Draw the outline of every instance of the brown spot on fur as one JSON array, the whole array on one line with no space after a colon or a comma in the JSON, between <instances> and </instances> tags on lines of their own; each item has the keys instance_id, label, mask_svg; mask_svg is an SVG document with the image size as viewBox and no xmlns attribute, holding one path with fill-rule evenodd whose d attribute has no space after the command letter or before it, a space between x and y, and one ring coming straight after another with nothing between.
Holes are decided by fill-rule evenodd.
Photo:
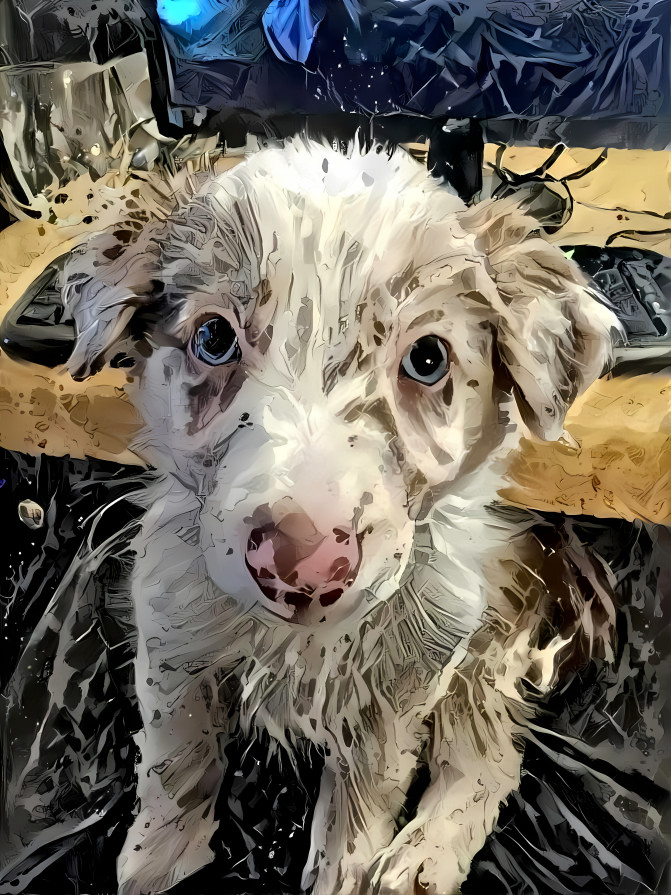
<instances>
[{"instance_id":1,"label":"brown spot on fur","mask_svg":"<svg viewBox=\"0 0 671 895\"><path fill-rule=\"evenodd\" d=\"M345 376L354 362L359 360L363 352L361 344L358 341L342 361L334 363L330 363L324 368L323 375L323 390L325 394L328 394L340 377Z\"/></svg>"},{"instance_id":2,"label":"brown spot on fur","mask_svg":"<svg viewBox=\"0 0 671 895\"><path fill-rule=\"evenodd\" d=\"M414 471L410 476L404 468L404 479L406 487L406 491L409 501L413 501L423 492L427 485L427 481L421 470Z\"/></svg>"},{"instance_id":3,"label":"brown spot on fur","mask_svg":"<svg viewBox=\"0 0 671 895\"><path fill-rule=\"evenodd\" d=\"M390 295L399 302L407 285L410 282L414 274L414 265L411 261L402 272L390 278L386 283L386 287Z\"/></svg>"},{"instance_id":4,"label":"brown spot on fur","mask_svg":"<svg viewBox=\"0 0 671 895\"><path fill-rule=\"evenodd\" d=\"M258 302L258 307L263 307L271 298L273 294L271 289L270 282L266 279L264 279L258 288L259 297Z\"/></svg>"},{"instance_id":5,"label":"brown spot on fur","mask_svg":"<svg viewBox=\"0 0 671 895\"><path fill-rule=\"evenodd\" d=\"M118 245L110 248L102 252L103 256L111 260L115 260L123 253L124 249L122 245Z\"/></svg>"},{"instance_id":6,"label":"brown spot on fur","mask_svg":"<svg viewBox=\"0 0 671 895\"><path fill-rule=\"evenodd\" d=\"M195 434L211 422L215 413L223 413L231 404L243 383L244 375L238 366L228 368L223 374L219 370L192 387L189 391L189 397L192 417L187 429L189 436Z\"/></svg>"},{"instance_id":7,"label":"brown spot on fur","mask_svg":"<svg viewBox=\"0 0 671 895\"><path fill-rule=\"evenodd\" d=\"M121 243L126 244L130 243L134 235L130 230L126 229L124 230L120 230L114 231L113 236L121 242Z\"/></svg>"},{"instance_id":8,"label":"brown spot on fur","mask_svg":"<svg viewBox=\"0 0 671 895\"><path fill-rule=\"evenodd\" d=\"M256 346L262 354L265 354L268 350L272 342L273 331L273 325L269 324L266 328L255 337L250 337L250 342Z\"/></svg>"},{"instance_id":9,"label":"brown spot on fur","mask_svg":"<svg viewBox=\"0 0 671 895\"><path fill-rule=\"evenodd\" d=\"M445 316L443 309L434 309L420 315L411 322L407 328L410 331L418 327L443 320Z\"/></svg>"},{"instance_id":10,"label":"brown spot on fur","mask_svg":"<svg viewBox=\"0 0 671 895\"><path fill-rule=\"evenodd\" d=\"M344 417L344 421L348 423L352 423L359 419L363 416L364 412L364 405L361 403L357 403L349 407Z\"/></svg>"},{"instance_id":11,"label":"brown spot on fur","mask_svg":"<svg viewBox=\"0 0 671 895\"><path fill-rule=\"evenodd\" d=\"M386 399L381 398L366 406L366 415L380 424L384 432L388 433L392 438L397 438L398 434L393 413Z\"/></svg>"}]
</instances>

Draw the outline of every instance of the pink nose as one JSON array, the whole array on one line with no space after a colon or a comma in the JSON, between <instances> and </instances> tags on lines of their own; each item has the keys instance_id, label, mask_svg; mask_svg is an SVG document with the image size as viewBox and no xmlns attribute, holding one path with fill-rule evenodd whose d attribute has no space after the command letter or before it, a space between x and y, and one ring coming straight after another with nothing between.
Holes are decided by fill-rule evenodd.
<instances>
[{"instance_id":1,"label":"pink nose","mask_svg":"<svg viewBox=\"0 0 671 895\"><path fill-rule=\"evenodd\" d=\"M317 599L322 606L332 605L355 580L361 559L360 546L355 530L350 525L335 528L327 535L322 534L307 515L299 511L285 514L275 521L253 529L249 536L246 554L246 563L254 579L264 595L275 601L282 601L302 609Z\"/></svg>"}]
</instances>

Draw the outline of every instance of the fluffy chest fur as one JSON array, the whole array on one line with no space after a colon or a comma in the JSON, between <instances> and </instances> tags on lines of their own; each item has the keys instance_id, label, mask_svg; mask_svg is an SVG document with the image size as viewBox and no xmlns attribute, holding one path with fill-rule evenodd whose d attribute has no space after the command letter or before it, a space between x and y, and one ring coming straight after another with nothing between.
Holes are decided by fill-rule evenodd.
<instances>
[{"instance_id":1,"label":"fluffy chest fur","mask_svg":"<svg viewBox=\"0 0 671 895\"><path fill-rule=\"evenodd\" d=\"M304 738L341 752L347 750L355 733L393 723L407 730L417 750L426 734L425 720L446 688L451 671L463 657L466 638L478 626L487 603L487 591L504 585L507 577L498 560L501 548L516 529L489 518L483 506L476 515L473 504L458 507L447 502L417 531L411 549L410 566L396 592L383 602L371 590L359 606L331 625L326 611L317 626L295 625L261 605L241 614L238 601L208 577L201 541L203 501L172 480L155 484L150 507L133 549L137 556L131 586L140 645L137 675L143 684L146 721L156 723L155 706L167 700L171 703L199 686L207 696L213 725L231 731L231 716L248 731L257 726L266 728L281 744L290 745L286 737Z\"/></svg>"}]
</instances>

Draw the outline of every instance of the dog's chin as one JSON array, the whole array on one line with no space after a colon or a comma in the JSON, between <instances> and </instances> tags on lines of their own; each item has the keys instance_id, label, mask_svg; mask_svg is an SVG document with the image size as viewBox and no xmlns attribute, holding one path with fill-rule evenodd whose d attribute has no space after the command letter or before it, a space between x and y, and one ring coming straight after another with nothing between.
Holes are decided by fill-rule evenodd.
<instances>
[{"instance_id":1,"label":"dog's chin","mask_svg":"<svg viewBox=\"0 0 671 895\"><path fill-rule=\"evenodd\" d=\"M333 599L333 602L324 604L320 598L303 592L290 590L264 594L259 599L259 604L275 615L292 623L305 626L318 626L332 624L359 614L361 605L365 600L365 591L349 589L346 594L335 596L335 592L325 594L328 600Z\"/></svg>"},{"instance_id":2,"label":"dog's chin","mask_svg":"<svg viewBox=\"0 0 671 895\"><path fill-rule=\"evenodd\" d=\"M398 592L407 564L407 560L390 573L388 569L385 577L372 581L369 586L363 586L358 582L348 587L342 588L331 585L311 594L292 589L260 591L256 604L273 615L293 624L308 627L329 628L338 633L346 633L356 627L379 606L389 600Z\"/></svg>"}]
</instances>

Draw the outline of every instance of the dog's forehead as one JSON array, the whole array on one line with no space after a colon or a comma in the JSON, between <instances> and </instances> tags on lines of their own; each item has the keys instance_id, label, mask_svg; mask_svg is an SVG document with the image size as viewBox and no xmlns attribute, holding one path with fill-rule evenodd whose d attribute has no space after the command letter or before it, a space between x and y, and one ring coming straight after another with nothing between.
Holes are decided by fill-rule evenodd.
<instances>
[{"instance_id":1,"label":"dog's forehead","mask_svg":"<svg viewBox=\"0 0 671 895\"><path fill-rule=\"evenodd\" d=\"M241 325L264 329L279 315L295 318L296 325L304 330L311 315L317 318L331 341L369 317L393 319L402 309L403 315L424 314L428 303L435 305L437 318L441 304L450 305L450 296L477 291L482 265L469 236L461 230L456 213L433 220L430 211L404 216L398 202L387 200L371 219L370 197L293 197L269 204L261 216L254 204L259 196L251 195L212 210L209 239L199 239L200 205L187 210L179 225L171 229L168 247L163 247L163 271L170 284L185 301L186 317L220 304L235 311ZM238 227L231 227L231 219L235 217Z\"/></svg>"},{"instance_id":2,"label":"dog's forehead","mask_svg":"<svg viewBox=\"0 0 671 895\"><path fill-rule=\"evenodd\" d=\"M260 348L269 364L290 377L307 374L331 382L333 371L367 370L394 357L404 333L429 325L449 339L456 319L461 342L465 331L479 326L489 302L472 297L487 290L486 267L472 235L462 225L463 203L447 191L437 188L425 172L422 180L409 187L392 183L382 190L353 190L343 194L286 188L279 179L246 175L215 182L176 213L161 249L163 271L169 292L174 290L182 303L178 324L184 334L207 313L227 312L253 347ZM459 311L468 304L471 316L464 321Z\"/></svg>"}]
</instances>

